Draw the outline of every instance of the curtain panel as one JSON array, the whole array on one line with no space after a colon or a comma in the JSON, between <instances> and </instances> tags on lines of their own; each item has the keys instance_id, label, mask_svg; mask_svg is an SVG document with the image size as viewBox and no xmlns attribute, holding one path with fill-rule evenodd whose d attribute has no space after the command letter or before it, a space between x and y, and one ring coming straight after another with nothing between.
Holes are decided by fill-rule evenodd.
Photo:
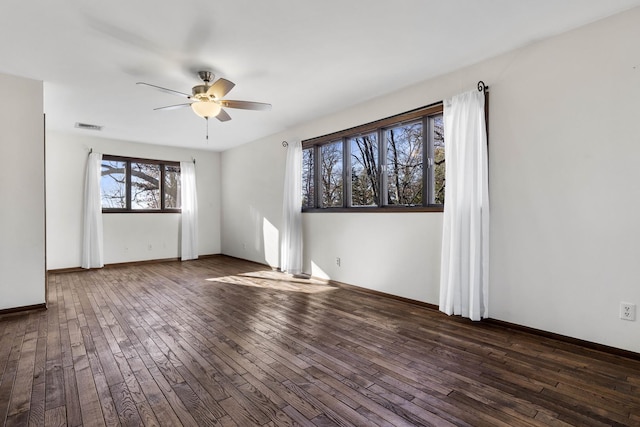
<instances>
[{"instance_id":1,"label":"curtain panel","mask_svg":"<svg viewBox=\"0 0 640 427\"><path fill-rule=\"evenodd\" d=\"M85 176L83 222L83 238L81 267L86 269L95 268L100 268L104 266L103 251L103 228L101 198L101 189L100 185L101 175L102 153L91 152L88 157Z\"/></svg>"},{"instance_id":2,"label":"curtain panel","mask_svg":"<svg viewBox=\"0 0 640 427\"><path fill-rule=\"evenodd\" d=\"M454 97L444 103L444 116L446 180L443 227L440 294L439 309L449 315L460 315L476 321L488 317L489 214L487 139L485 117L485 95L483 91L473 90Z\"/></svg>"},{"instance_id":3,"label":"curtain panel","mask_svg":"<svg viewBox=\"0 0 640 427\"><path fill-rule=\"evenodd\" d=\"M302 216L301 212L302 204L302 145L299 140L289 144L287 151L286 166L284 184L283 209L283 222L281 244L281 248L280 269L291 274L298 274L302 273L302 252L303 248L302 227Z\"/></svg>"},{"instance_id":4,"label":"curtain panel","mask_svg":"<svg viewBox=\"0 0 640 427\"><path fill-rule=\"evenodd\" d=\"M198 258L198 211L196 181L196 173L194 161L184 161L180 163L181 185L181 261L196 259Z\"/></svg>"}]
</instances>

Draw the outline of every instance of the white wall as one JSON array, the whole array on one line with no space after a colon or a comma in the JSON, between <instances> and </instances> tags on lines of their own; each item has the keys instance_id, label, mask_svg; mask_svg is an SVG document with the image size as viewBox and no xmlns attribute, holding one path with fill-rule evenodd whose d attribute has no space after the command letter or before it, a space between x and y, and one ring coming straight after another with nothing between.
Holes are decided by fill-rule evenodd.
<instances>
[{"instance_id":1,"label":"white wall","mask_svg":"<svg viewBox=\"0 0 640 427\"><path fill-rule=\"evenodd\" d=\"M480 79L490 85L490 194L492 205L491 234L490 317L640 353L640 323L618 320L619 301L640 304L640 222L637 214L640 204L640 7L613 17L386 96L291 129L286 132L223 153L222 207L223 211L222 253L278 266L277 241L280 227L285 151L279 143L284 140L304 139L330 133L416 108L473 88ZM305 270L316 275L431 303L438 304L441 225L441 213L304 213ZM334 265L337 255L342 258L342 267ZM429 46L415 46L427 52Z\"/></svg>"},{"instance_id":2,"label":"white wall","mask_svg":"<svg viewBox=\"0 0 640 427\"><path fill-rule=\"evenodd\" d=\"M279 140L271 140L248 145L244 148L222 152L222 232L221 236L223 253L241 258L252 260L274 266L279 264L279 231L280 226L285 157L286 153Z\"/></svg>"},{"instance_id":3,"label":"white wall","mask_svg":"<svg viewBox=\"0 0 640 427\"><path fill-rule=\"evenodd\" d=\"M0 168L0 199L3 205L0 209L0 310L45 303L45 210L43 88L42 82L0 74L0 160L3 164Z\"/></svg>"},{"instance_id":4,"label":"white wall","mask_svg":"<svg viewBox=\"0 0 640 427\"><path fill-rule=\"evenodd\" d=\"M89 135L81 136L48 131L46 156L47 168L47 245L48 269L80 267L81 261L82 224L84 174L89 149L106 154L172 161L196 160L196 176L198 191L199 215L199 254L204 255L220 253L220 154L208 151L185 149L105 139ZM179 244L180 214L111 213L103 214L104 232L104 256L106 264L157 259L174 258L180 255Z\"/></svg>"}]
</instances>

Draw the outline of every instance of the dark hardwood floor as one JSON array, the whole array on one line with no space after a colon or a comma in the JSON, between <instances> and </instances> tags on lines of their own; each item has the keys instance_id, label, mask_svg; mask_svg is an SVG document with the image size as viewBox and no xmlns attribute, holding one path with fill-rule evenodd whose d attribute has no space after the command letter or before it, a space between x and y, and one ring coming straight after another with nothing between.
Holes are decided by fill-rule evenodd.
<instances>
[{"instance_id":1,"label":"dark hardwood floor","mask_svg":"<svg viewBox=\"0 0 640 427\"><path fill-rule=\"evenodd\" d=\"M640 425L640 362L490 324L472 324L417 305L364 292L291 277L248 262L222 256L184 263L172 262L49 275L49 309L0 318L0 424L70 426L117 425L220 426L284 425L349 426L382 425L516 426L533 425Z\"/></svg>"}]
</instances>

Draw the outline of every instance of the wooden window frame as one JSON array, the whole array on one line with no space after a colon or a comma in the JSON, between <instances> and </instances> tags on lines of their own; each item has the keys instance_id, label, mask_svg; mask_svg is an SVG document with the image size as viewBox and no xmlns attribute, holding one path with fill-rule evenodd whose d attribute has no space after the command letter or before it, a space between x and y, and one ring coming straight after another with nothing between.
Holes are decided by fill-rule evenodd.
<instances>
[{"instance_id":1,"label":"wooden window frame","mask_svg":"<svg viewBox=\"0 0 640 427\"><path fill-rule=\"evenodd\" d=\"M180 168L180 162L130 157L113 155L103 155L102 160L125 162L125 180L126 202L126 208L102 208L102 213L181 213L181 208L165 208L166 199L165 192L165 167L168 166ZM160 165L160 172L159 185L161 205L161 209L131 209L131 167L132 163L140 163Z\"/></svg>"},{"instance_id":2,"label":"wooden window frame","mask_svg":"<svg viewBox=\"0 0 640 427\"><path fill-rule=\"evenodd\" d=\"M443 103L439 102L403 113L358 126L325 135L302 141L303 150L309 149L313 150L314 168L314 207L302 206L302 212L443 212L443 204L429 204L432 196L429 192L433 178L433 167L428 160L433 150L430 131L431 130L430 117L443 114ZM418 206L390 205L386 201L387 175L384 170L387 164L386 159L386 145L384 141L384 133L387 129L405 124L414 123L422 120L423 138L423 204ZM377 133L378 143L378 160L380 168L379 175L381 180L378 206L351 206L351 161L348 140L355 137L372 133ZM342 140L343 158L343 205L339 207L321 207L322 196L321 175L321 146Z\"/></svg>"}]
</instances>

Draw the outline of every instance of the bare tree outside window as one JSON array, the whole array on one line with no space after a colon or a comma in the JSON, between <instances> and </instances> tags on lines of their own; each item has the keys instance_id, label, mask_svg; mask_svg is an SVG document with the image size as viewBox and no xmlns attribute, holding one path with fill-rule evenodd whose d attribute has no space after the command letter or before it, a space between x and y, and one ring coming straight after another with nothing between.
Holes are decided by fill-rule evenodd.
<instances>
[{"instance_id":1,"label":"bare tree outside window","mask_svg":"<svg viewBox=\"0 0 640 427\"><path fill-rule=\"evenodd\" d=\"M160 184L160 166L156 164L148 164L136 162L132 162L131 167L131 209L160 209L161 205Z\"/></svg>"},{"instance_id":2,"label":"bare tree outside window","mask_svg":"<svg viewBox=\"0 0 640 427\"><path fill-rule=\"evenodd\" d=\"M171 166L165 165L164 184L165 208L180 208L181 204L180 197L181 191L180 168L179 166Z\"/></svg>"},{"instance_id":3,"label":"bare tree outside window","mask_svg":"<svg viewBox=\"0 0 640 427\"><path fill-rule=\"evenodd\" d=\"M315 171L314 156L314 148L304 149L302 159L302 207L312 207L315 203L315 176L314 169Z\"/></svg>"},{"instance_id":4,"label":"bare tree outside window","mask_svg":"<svg viewBox=\"0 0 640 427\"><path fill-rule=\"evenodd\" d=\"M422 122L415 122L410 124L402 125L385 130L385 134L387 149L387 201L389 205L422 205L423 191L423 127Z\"/></svg>"},{"instance_id":5,"label":"bare tree outside window","mask_svg":"<svg viewBox=\"0 0 640 427\"><path fill-rule=\"evenodd\" d=\"M439 115L437 116L431 117L432 138L433 142L434 172L434 197L433 204L444 204L445 190L445 171L446 167L445 162L445 149L443 116Z\"/></svg>"},{"instance_id":6,"label":"bare tree outside window","mask_svg":"<svg viewBox=\"0 0 640 427\"><path fill-rule=\"evenodd\" d=\"M108 160L103 159L101 167L101 190L102 208L126 209L126 201L126 162L122 161Z\"/></svg>"},{"instance_id":7,"label":"bare tree outside window","mask_svg":"<svg viewBox=\"0 0 640 427\"><path fill-rule=\"evenodd\" d=\"M152 160L147 161L116 156L104 155L102 163L101 180L101 191L102 207L104 212L141 212L145 211L172 212L179 212L180 206L180 167L178 162L167 162Z\"/></svg>"},{"instance_id":8,"label":"bare tree outside window","mask_svg":"<svg viewBox=\"0 0 640 427\"><path fill-rule=\"evenodd\" d=\"M398 212L403 211L442 212L445 195L445 148L443 114L443 104L437 103L351 128L303 141L302 208L306 212L321 211L342 212L346 210L376 212Z\"/></svg>"},{"instance_id":9,"label":"bare tree outside window","mask_svg":"<svg viewBox=\"0 0 640 427\"><path fill-rule=\"evenodd\" d=\"M374 206L378 205L380 184L379 173L378 146L377 135L375 132L367 135L350 138L348 141L350 145L351 159L351 206Z\"/></svg>"},{"instance_id":10,"label":"bare tree outside window","mask_svg":"<svg viewBox=\"0 0 640 427\"><path fill-rule=\"evenodd\" d=\"M322 207L338 207L343 206L343 158L342 141L332 143L321 146L321 163L322 199Z\"/></svg>"}]
</instances>

